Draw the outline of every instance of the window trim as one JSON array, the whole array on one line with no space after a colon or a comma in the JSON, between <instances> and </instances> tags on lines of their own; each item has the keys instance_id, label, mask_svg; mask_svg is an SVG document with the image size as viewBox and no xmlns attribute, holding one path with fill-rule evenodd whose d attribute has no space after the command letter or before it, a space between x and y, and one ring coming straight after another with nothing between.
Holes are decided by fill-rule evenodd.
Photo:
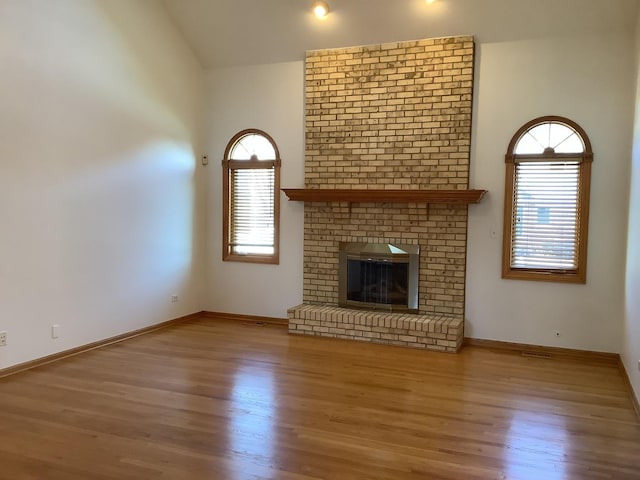
<instances>
[{"instance_id":1,"label":"window trim","mask_svg":"<svg viewBox=\"0 0 640 480\"><path fill-rule=\"evenodd\" d=\"M559 116L543 116L529 121L518 130L510 141L505 158L506 167L503 230L502 278L510 279L586 284L588 232L590 194L591 174L591 166L593 159L593 153L590 141L586 133L578 124L567 118ZM577 269L563 270L536 268L515 268L511 266L512 242L513 235L512 230L515 201L515 193L516 167L518 160L533 161L538 160L545 161L561 161L565 159L579 160L580 164L578 179L579 190L578 199L578 210L580 214L579 224L576 231L578 237L577 246ZM558 123L563 124L572 129L580 136L585 150L581 153L557 153L545 150L542 154L515 154L515 150L519 142L528 131L537 126L546 123Z\"/></svg>"},{"instance_id":2,"label":"window trim","mask_svg":"<svg viewBox=\"0 0 640 480\"><path fill-rule=\"evenodd\" d=\"M223 261L230 261L265 264L279 264L280 208L280 174L281 160L278 148L272 137L264 131L252 128L243 130L234 135L226 146L222 162L223 174ZM252 254L242 255L232 252L230 237L232 231L230 223L232 202L231 197L230 179L233 171L239 169L267 169L274 168L274 195L273 202L274 210L273 214L274 222L274 254ZM229 158L233 148L239 140L248 135L260 135L267 139L273 147L276 159L271 160L234 160Z\"/></svg>"}]
</instances>

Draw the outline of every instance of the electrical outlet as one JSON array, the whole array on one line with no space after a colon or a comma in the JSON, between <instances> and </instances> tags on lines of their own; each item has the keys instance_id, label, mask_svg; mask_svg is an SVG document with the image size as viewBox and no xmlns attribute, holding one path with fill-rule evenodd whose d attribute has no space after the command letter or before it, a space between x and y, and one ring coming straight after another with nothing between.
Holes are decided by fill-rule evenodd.
<instances>
[{"instance_id":1,"label":"electrical outlet","mask_svg":"<svg viewBox=\"0 0 640 480\"><path fill-rule=\"evenodd\" d=\"M179 297L177 296L179 295L171 295L171 302L173 303L178 302Z\"/></svg>"},{"instance_id":2,"label":"electrical outlet","mask_svg":"<svg viewBox=\"0 0 640 480\"><path fill-rule=\"evenodd\" d=\"M1 331L0 334L0 346L6 346L7 344L7 332L5 331Z\"/></svg>"},{"instance_id":3,"label":"electrical outlet","mask_svg":"<svg viewBox=\"0 0 640 480\"><path fill-rule=\"evenodd\" d=\"M201 156L201 162L203 166L209 165L208 164L208 155L204 154L202 155Z\"/></svg>"},{"instance_id":4,"label":"electrical outlet","mask_svg":"<svg viewBox=\"0 0 640 480\"><path fill-rule=\"evenodd\" d=\"M59 336L59 325L57 324L51 326L51 338L53 339L57 339Z\"/></svg>"}]
</instances>

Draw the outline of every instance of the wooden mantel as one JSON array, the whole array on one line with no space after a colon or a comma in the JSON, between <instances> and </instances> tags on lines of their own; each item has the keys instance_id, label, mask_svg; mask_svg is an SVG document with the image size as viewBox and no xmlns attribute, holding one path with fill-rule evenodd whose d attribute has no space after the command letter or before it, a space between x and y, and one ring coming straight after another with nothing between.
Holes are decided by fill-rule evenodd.
<instances>
[{"instance_id":1,"label":"wooden mantel","mask_svg":"<svg viewBox=\"0 0 640 480\"><path fill-rule=\"evenodd\" d=\"M316 202L346 202L353 203L357 202L380 203L417 203L464 204L479 203L482 198L487 191L474 189L458 190L417 190L363 189L288 189L281 189L291 201Z\"/></svg>"}]
</instances>

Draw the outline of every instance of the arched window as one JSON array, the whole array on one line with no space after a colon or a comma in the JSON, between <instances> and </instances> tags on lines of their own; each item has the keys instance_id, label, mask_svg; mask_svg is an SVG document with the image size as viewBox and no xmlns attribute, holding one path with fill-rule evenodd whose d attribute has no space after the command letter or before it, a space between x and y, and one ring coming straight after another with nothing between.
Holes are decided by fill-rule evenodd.
<instances>
[{"instance_id":1,"label":"arched window","mask_svg":"<svg viewBox=\"0 0 640 480\"><path fill-rule=\"evenodd\" d=\"M281 160L274 140L266 133L260 130L248 129L238 133L230 140L225 150L223 163L223 260L278 264L279 259L278 249L279 239L279 176Z\"/></svg>"},{"instance_id":2,"label":"arched window","mask_svg":"<svg viewBox=\"0 0 640 480\"><path fill-rule=\"evenodd\" d=\"M532 120L519 129L511 140L506 155L506 177L503 249L503 278L581 283L586 283L587 242L591 164L593 157L590 141L582 128L571 120L555 116L547 116Z\"/></svg>"}]
</instances>

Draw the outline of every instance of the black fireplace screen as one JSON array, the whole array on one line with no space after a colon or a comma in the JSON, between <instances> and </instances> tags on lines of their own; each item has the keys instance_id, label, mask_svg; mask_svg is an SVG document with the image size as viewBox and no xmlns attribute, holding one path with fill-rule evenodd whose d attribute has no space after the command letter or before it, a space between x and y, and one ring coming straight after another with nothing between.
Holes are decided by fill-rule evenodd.
<instances>
[{"instance_id":1,"label":"black fireplace screen","mask_svg":"<svg viewBox=\"0 0 640 480\"><path fill-rule=\"evenodd\" d=\"M347 299L352 301L379 304L402 305L406 306L408 302L408 263L397 263L386 261L351 259L347 259Z\"/></svg>"}]
</instances>

